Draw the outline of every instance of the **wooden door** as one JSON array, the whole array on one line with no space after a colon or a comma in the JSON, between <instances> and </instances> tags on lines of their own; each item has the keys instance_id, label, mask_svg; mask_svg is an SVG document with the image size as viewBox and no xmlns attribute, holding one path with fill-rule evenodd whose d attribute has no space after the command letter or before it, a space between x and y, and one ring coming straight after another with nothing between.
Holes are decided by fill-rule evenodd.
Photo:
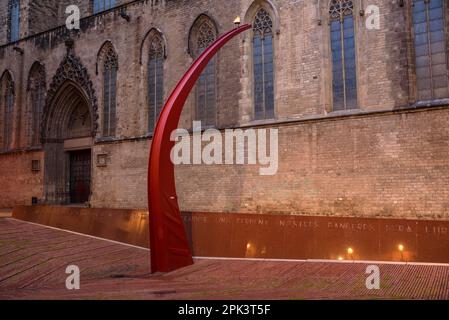
<instances>
[{"instance_id":1,"label":"wooden door","mask_svg":"<svg viewBox=\"0 0 449 320\"><path fill-rule=\"evenodd\" d=\"M80 151L70 152L70 197L71 203L75 204L79 204L88 202L90 194L91 174L91 150L84 150Z\"/></svg>"}]
</instances>

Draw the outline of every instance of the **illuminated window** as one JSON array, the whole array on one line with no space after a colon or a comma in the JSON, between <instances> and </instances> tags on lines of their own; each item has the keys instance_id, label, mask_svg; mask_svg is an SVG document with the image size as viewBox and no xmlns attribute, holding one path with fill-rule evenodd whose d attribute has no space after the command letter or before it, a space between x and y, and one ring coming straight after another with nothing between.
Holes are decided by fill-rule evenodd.
<instances>
[{"instance_id":1,"label":"illuminated window","mask_svg":"<svg viewBox=\"0 0 449 320\"><path fill-rule=\"evenodd\" d=\"M20 5L19 0L10 0L9 7L9 42L14 42L20 39Z\"/></svg>"},{"instance_id":2,"label":"illuminated window","mask_svg":"<svg viewBox=\"0 0 449 320\"><path fill-rule=\"evenodd\" d=\"M116 84L117 80L118 58L112 46L108 46L105 53L104 60L103 79L104 83L103 98L103 136L108 137L115 135L116 123Z\"/></svg>"},{"instance_id":3,"label":"illuminated window","mask_svg":"<svg viewBox=\"0 0 449 320\"><path fill-rule=\"evenodd\" d=\"M413 25L415 54L416 76L418 94L419 100L425 100L449 97L448 84L447 63L445 33L444 0L413 0Z\"/></svg>"},{"instance_id":4,"label":"illuminated window","mask_svg":"<svg viewBox=\"0 0 449 320\"><path fill-rule=\"evenodd\" d=\"M332 84L333 90L333 111L351 109L357 109L357 86L356 65L355 42L353 7L353 2L348 0L331 0L330 9L330 29L333 72L333 80Z\"/></svg>"},{"instance_id":5,"label":"illuminated window","mask_svg":"<svg viewBox=\"0 0 449 320\"><path fill-rule=\"evenodd\" d=\"M115 7L115 0L94 0L93 3L93 14L108 10Z\"/></svg>"},{"instance_id":6,"label":"illuminated window","mask_svg":"<svg viewBox=\"0 0 449 320\"><path fill-rule=\"evenodd\" d=\"M29 141L31 146L38 146L40 143L40 130L45 99L45 92L46 88L45 81L45 71L42 65L35 63L30 72L28 83L28 102L30 105L28 109L30 113L28 119L29 124L28 128L29 136Z\"/></svg>"},{"instance_id":7,"label":"illuminated window","mask_svg":"<svg viewBox=\"0 0 449 320\"><path fill-rule=\"evenodd\" d=\"M1 82L2 103L3 107L2 108L4 113L3 116L3 149L8 151L11 147L13 134L13 120L14 98L14 84L11 75L6 71Z\"/></svg>"},{"instance_id":8,"label":"illuminated window","mask_svg":"<svg viewBox=\"0 0 449 320\"><path fill-rule=\"evenodd\" d=\"M195 120L201 121L203 126L214 126L216 123L216 60L214 57L208 64L200 76L197 82L195 91L196 95L196 105ZM217 36L216 28L212 20L206 16L202 16L195 22L191 36L193 39L190 40L194 56L197 57L214 42Z\"/></svg>"},{"instance_id":9,"label":"illuminated window","mask_svg":"<svg viewBox=\"0 0 449 320\"><path fill-rule=\"evenodd\" d=\"M274 81L273 58L273 23L271 18L267 11L261 8L256 15L253 25L253 58L254 80L254 96L255 118L258 119L267 119L274 118Z\"/></svg>"},{"instance_id":10,"label":"illuminated window","mask_svg":"<svg viewBox=\"0 0 449 320\"><path fill-rule=\"evenodd\" d=\"M149 125L149 132L153 132L158 118L163 106L163 78L164 54L164 48L163 41L159 35L154 35L150 43L148 66L148 107L149 113L148 117Z\"/></svg>"}]
</instances>

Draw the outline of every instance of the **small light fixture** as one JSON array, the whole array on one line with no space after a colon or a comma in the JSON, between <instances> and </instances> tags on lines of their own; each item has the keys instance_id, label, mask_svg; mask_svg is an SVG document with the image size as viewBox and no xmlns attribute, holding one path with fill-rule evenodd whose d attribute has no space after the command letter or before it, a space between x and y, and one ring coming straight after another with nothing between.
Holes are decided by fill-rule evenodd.
<instances>
[{"instance_id":1,"label":"small light fixture","mask_svg":"<svg viewBox=\"0 0 449 320\"><path fill-rule=\"evenodd\" d=\"M339 261L343 261L344 260L342 256L339 256L338 259Z\"/></svg>"},{"instance_id":2,"label":"small light fixture","mask_svg":"<svg viewBox=\"0 0 449 320\"><path fill-rule=\"evenodd\" d=\"M404 252L404 246L403 244L399 244L398 247L399 252L400 250L401 257L401 261L404 261L404 255L403 250Z\"/></svg>"},{"instance_id":3,"label":"small light fixture","mask_svg":"<svg viewBox=\"0 0 449 320\"><path fill-rule=\"evenodd\" d=\"M240 16L237 16L234 21L234 25L238 28L239 27L241 23L241 19Z\"/></svg>"}]
</instances>

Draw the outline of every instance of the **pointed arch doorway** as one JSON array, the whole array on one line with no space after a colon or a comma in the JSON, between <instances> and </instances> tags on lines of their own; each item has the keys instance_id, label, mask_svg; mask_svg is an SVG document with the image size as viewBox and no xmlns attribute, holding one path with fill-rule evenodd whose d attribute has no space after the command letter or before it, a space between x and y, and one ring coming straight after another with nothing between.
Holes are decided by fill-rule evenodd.
<instances>
[{"instance_id":1,"label":"pointed arch doorway","mask_svg":"<svg viewBox=\"0 0 449 320\"><path fill-rule=\"evenodd\" d=\"M73 39L66 40L67 54L61 62L54 76L46 96L41 132L42 143L44 148L44 185L45 203L52 204L88 204L92 192L91 188L92 166L91 156L94 137L98 128L98 110L96 94L91 80L87 70L83 65L81 61L75 54Z\"/></svg>"},{"instance_id":2,"label":"pointed arch doorway","mask_svg":"<svg viewBox=\"0 0 449 320\"><path fill-rule=\"evenodd\" d=\"M89 99L83 89L73 81L66 80L57 91L50 105L44 126L45 177L45 191L46 203L59 204L88 204L91 192L92 163L91 158L91 151L93 142L94 128Z\"/></svg>"}]
</instances>

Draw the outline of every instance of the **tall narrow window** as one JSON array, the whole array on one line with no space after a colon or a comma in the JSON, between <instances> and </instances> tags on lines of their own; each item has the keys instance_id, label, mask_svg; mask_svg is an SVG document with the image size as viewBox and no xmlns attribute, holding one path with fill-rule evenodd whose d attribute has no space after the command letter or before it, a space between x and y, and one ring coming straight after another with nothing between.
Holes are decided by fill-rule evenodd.
<instances>
[{"instance_id":1,"label":"tall narrow window","mask_svg":"<svg viewBox=\"0 0 449 320\"><path fill-rule=\"evenodd\" d=\"M164 51L163 40L158 35L154 35L150 43L148 65L148 105L149 115L148 113L149 129L150 133L154 131L156 123L163 105L163 77L164 55Z\"/></svg>"},{"instance_id":2,"label":"tall narrow window","mask_svg":"<svg viewBox=\"0 0 449 320\"><path fill-rule=\"evenodd\" d=\"M2 102L4 112L3 119L3 149L8 151L11 147L13 134L13 119L14 97L14 84L11 76L9 73L5 73L2 80L1 84Z\"/></svg>"},{"instance_id":3,"label":"tall narrow window","mask_svg":"<svg viewBox=\"0 0 449 320\"><path fill-rule=\"evenodd\" d=\"M103 136L110 137L115 135L116 123L116 86L117 76L118 62L118 58L115 52L111 46L108 47L105 53L104 60L103 78L104 82L103 95Z\"/></svg>"},{"instance_id":4,"label":"tall narrow window","mask_svg":"<svg viewBox=\"0 0 449 320\"><path fill-rule=\"evenodd\" d=\"M331 43L333 70L333 111L352 109L357 109L357 86L356 65L355 42L353 7L353 2L349 0L331 0L330 9L330 25Z\"/></svg>"},{"instance_id":5,"label":"tall narrow window","mask_svg":"<svg viewBox=\"0 0 449 320\"><path fill-rule=\"evenodd\" d=\"M93 0L93 14L108 10L115 7L115 0Z\"/></svg>"},{"instance_id":6,"label":"tall narrow window","mask_svg":"<svg viewBox=\"0 0 449 320\"><path fill-rule=\"evenodd\" d=\"M426 100L440 98L444 98L449 96L448 87L448 78L445 33L445 12L444 0L413 0L413 18L416 73L418 96L420 100Z\"/></svg>"},{"instance_id":7,"label":"tall narrow window","mask_svg":"<svg viewBox=\"0 0 449 320\"><path fill-rule=\"evenodd\" d=\"M257 13L253 25L253 58L254 80L254 96L255 118L258 119L267 119L274 118L274 85L273 50L273 22L268 12L261 8Z\"/></svg>"},{"instance_id":8,"label":"tall narrow window","mask_svg":"<svg viewBox=\"0 0 449 320\"><path fill-rule=\"evenodd\" d=\"M20 39L20 4L19 0L10 0L9 13L9 42L14 42Z\"/></svg>"},{"instance_id":9,"label":"tall narrow window","mask_svg":"<svg viewBox=\"0 0 449 320\"><path fill-rule=\"evenodd\" d=\"M43 66L35 62L30 72L28 83L28 104L29 102L28 111L29 109L28 122L29 142L30 146L38 146L40 143L40 130L42 118L43 109L45 101L45 92L46 88L45 81L45 71Z\"/></svg>"},{"instance_id":10,"label":"tall narrow window","mask_svg":"<svg viewBox=\"0 0 449 320\"><path fill-rule=\"evenodd\" d=\"M201 121L203 126L214 126L216 123L216 60L212 59L208 64L198 79L196 86L196 107L195 118L197 121ZM196 58L208 47L215 41L217 34L216 27L210 18L206 16L202 16L195 22L191 36L191 47L193 47L193 53Z\"/></svg>"}]
</instances>

